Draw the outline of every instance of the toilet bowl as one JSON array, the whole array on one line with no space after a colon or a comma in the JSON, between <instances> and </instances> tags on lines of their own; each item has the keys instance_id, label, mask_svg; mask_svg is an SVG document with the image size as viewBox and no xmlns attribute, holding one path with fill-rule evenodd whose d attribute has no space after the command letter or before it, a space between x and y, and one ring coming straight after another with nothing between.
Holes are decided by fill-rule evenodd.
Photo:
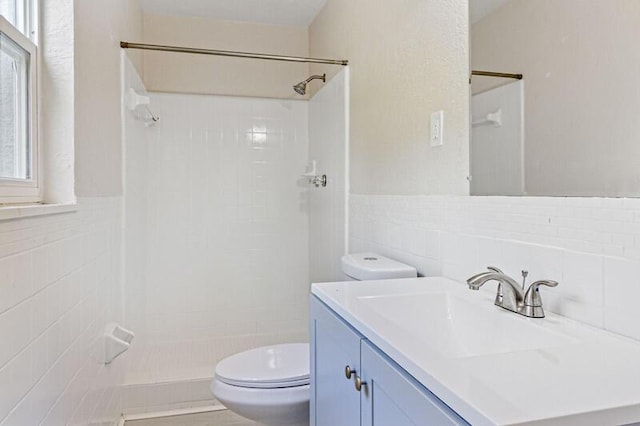
<instances>
[{"instance_id":1,"label":"toilet bowl","mask_svg":"<svg viewBox=\"0 0 640 426\"><path fill-rule=\"evenodd\" d=\"M233 355L219 362L216 367L214 380L211 385L211 391L217 399L230 410L241 416L267 426L307 426L309 422L309 400L310 396L309 373L309 344L296 343L261 347Z\"/></svg>"}]
</instances>

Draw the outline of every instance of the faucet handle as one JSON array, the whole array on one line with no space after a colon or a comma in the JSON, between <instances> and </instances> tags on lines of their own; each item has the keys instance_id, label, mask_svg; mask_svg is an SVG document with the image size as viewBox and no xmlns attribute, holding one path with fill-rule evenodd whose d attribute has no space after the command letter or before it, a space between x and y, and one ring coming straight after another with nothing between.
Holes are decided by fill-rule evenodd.
<instances>
[{"instance_id":1,"label":"faucet handle","mask_svg":"<svg viewBox=\"0 0 640 426\"><path fill-rule=\"evenodd\" d=\"M503 302L503 295L502 284L498 283L496 296L495 299L495 304L499 306L501 306ZM494 266L487 266L487 270L501 274L503 274L502 270Z\"/></svg>"},{"instance_id":2,"label":"faucet handle","mask_svg":"<svg viewBox=\"0 0 640 426\"><path fill-rule=\"evenodd\" d=\"M537 291L539 286L542 285L550 287L555 287L559 285L560 284L556 281L552 280L540 280L531 284L529 288L531 290Z\"/></svg>"},{"instance_id":3,"label":"faucet handle","mask_svg":"<svg viewBox=\"0 0 640 426\"><path fill-rule=\"evenodd\" d=\"M530 285L525 294L524 303L524 308L531 313L528 316L539 318L544 317L544 312L542 309L542 300L539 293L539 286L543 285L550 287L555 287L559 285L558 281L548 280L542 280L534 282Z\"/></svg>"}]
</instances>

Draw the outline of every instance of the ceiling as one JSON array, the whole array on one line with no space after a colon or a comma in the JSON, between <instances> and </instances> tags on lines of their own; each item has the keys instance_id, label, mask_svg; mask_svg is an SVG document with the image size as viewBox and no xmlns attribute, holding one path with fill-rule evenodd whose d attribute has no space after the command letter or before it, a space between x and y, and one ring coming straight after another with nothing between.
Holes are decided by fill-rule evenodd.
<instances>
[{"instance_id":1,"label":"ceiling","mask_svg":"<svg viewBox=\"0 0 640 426\"><path fill-rule=\"evenodd\" d=\"M226 20L252 22L277 25L296 26L309 26L325 4L327 0L178 0L142 0L143 10L147 13L167 15L198 16Z\"/></svg>"},{"instance_id":2,"label":"ceiling","mask_svg":"<svg viewBox=\"0 0 640 426\"><path fill-rule=\"evenodd\" d=\"M510 0L470 0L470 20L472 24L480 20Z\"/></svg>"}]
</instances>

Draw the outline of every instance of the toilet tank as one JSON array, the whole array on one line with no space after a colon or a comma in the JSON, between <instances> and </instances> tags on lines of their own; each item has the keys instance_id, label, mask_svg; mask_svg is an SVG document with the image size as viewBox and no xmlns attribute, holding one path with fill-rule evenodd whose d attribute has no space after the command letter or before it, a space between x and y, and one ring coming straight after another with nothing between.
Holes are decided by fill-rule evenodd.
<instances>
[{"instance_id":1,"label":"toilet tank","mask_svg":"<svg viewBox=\"0 0 640 426\"><path fill-rule=\"evenodd\" d=\"M375 280L401 278L413 278L417 277L417 270L413 267L374 253L356 253L344 255L341 260L343 272L349 277L359 281L366 280Z\"/></svg>"}]
</instances>

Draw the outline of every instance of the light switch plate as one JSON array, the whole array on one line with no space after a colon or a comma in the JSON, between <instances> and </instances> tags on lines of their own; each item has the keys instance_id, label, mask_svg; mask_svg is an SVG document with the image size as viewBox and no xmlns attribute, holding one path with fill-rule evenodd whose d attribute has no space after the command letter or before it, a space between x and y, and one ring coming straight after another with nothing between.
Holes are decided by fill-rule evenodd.
<instances>
[{"instance_id":1,"label":"light switch plate","mask_svg":"<svg viewBox=\"0 0 640 426\"><path fill-rule=\"evenodd\" d=\"M444 142L444 111L440 110L431 114L431 123L430 140L430 144L432 147L443 146Z\"/></svg>"}]
</instances>

